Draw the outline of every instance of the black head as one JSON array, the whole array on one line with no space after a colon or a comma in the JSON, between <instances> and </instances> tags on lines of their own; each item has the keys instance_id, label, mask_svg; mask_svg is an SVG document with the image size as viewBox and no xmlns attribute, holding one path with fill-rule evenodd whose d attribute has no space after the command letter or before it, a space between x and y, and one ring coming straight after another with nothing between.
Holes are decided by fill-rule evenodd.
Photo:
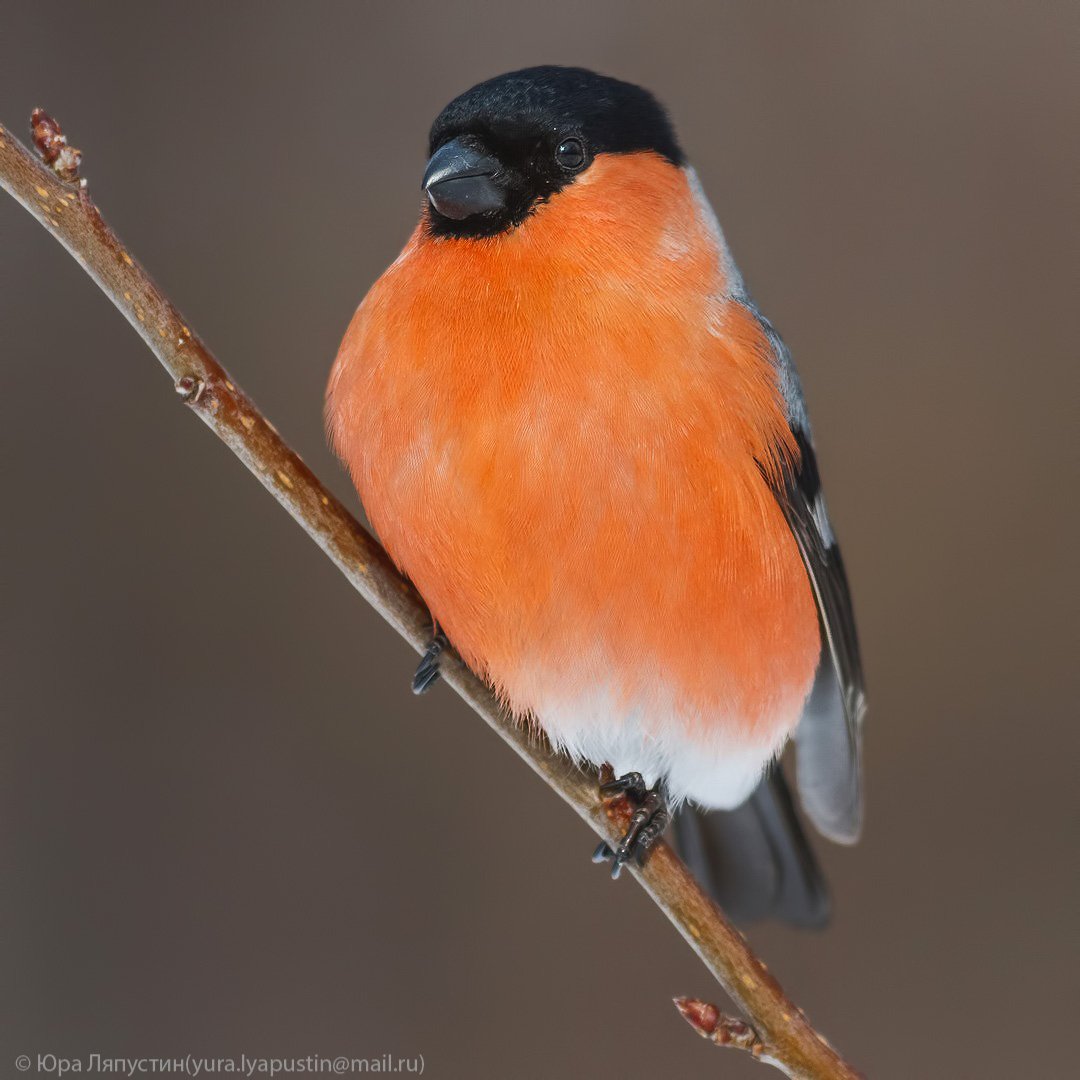
<instances>
[{"instance_id":1,"label":"black head","mask_svg":"<svg viewBox=\"0 0 1080 1080\"><path fill-rule=\"evenodd\" d=\"M430 160L422 183L428 195L427 224L434 235L466 237L491 236L520 224L535 208L589 167L598 154L652 151L678 166L685 161L664 109L649 92L637 86L579 68L544 66L508 73L479 84L452 101L435 120L430 135Z\"/></svg>"}]
</instances>

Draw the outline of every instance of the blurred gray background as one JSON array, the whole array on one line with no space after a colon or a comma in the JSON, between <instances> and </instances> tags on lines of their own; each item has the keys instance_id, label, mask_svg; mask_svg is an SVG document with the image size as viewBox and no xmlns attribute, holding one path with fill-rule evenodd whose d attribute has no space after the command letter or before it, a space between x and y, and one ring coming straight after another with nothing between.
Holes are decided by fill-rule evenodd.
<instances>
[{"instance_id":1,"label":"blurred gray background","mask_svg":"<svg viewBox=\"0 0 1080 1080\"><path fill-rule=\"evenodd\" d=\"M820 848L835 891L835 921L824 934L755 927L751 942L820 1028L872 1077L1064 1077L1075 999L1067 948L1075 935L1076 689L1069 602L1075 591L1075 175L1075 17L1065 4L534 3L530 4L3 3L0 7L0 118L21 133L35 104L52 110L85 154L84 172L106 217L304 458L354 506L352 490L324 445L321 411L327 369L354 307L414 226L428 123L449 98L485 76L536 62L581 63L650 86L669 106L758 300L791 344L806 383L831 505L852 576L869 677L868 828L857 849ZM223 447L180 406L160 368L75 263L7 196L0 198L0 337L4 474L0 920L0 1075L17 1054L196 1055L425 1054L427 1076L476 1078L765 1076L762 1067L696 1039L668 1003L677 992L718 997L704 970L632 881L613 883L588 861L593 836L445 687L418 701L407 690L415 659Z\"/></svg>"}]
</instances>

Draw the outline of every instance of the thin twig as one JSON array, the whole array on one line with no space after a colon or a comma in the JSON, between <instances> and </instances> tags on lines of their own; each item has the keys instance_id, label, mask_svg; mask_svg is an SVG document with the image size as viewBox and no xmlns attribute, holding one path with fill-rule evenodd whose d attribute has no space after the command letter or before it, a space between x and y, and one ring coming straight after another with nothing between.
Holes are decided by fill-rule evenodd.
<instances>
[{"instance_id":1,"label":"thin twig","mask_svg":"<svg viewBox=\"0 0 1080 1080\"><path fill-rule=\"evenodd\" d=\"M168 372L180 397L230 448L332 560L352 585L418 652L423 652L431 633L431 619L419 594L396 570L383 549L305 465L225 371L101 218L79 176L81 154L69 146L57 123L41 110L34 110L32 133L45 165L0 126L0 184L62 244L120 310ZM852 1079L859 1075L820 1037L667 845L659 844L643 868L631 867L632 873L699 956L749 1022L724 1019L713 1006L679 1004L682 1012L696 1017L695 1028L728 1045L742 1045L791 1077ZM489 688L448 648L440 661L443 678L604 840L618 841L629 811L624 799L600 800L595 779L508 718Z\"/></svg>"}]
</instances>

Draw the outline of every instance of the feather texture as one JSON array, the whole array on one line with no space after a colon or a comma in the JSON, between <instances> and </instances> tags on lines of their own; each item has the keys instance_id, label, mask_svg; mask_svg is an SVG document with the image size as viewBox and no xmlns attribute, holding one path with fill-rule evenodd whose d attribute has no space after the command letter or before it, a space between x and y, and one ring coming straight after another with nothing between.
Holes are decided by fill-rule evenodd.
<instances>
[{"instance_id":1,"label":"feather texture","mask_svg":"<svg viewBox=\"0 0 1080 1080\"><path fill-rule=\"evenodd\" d=\"M797 454L769 337L754 313L732 293L738 284L690 174L653 153L599 155L591 167L509 233L470 239L431 236L421 224L401 256L369 293L344 339L330 383L327 414L335 447L348 465L374 527L470 665L490 679L514 712L541 725L559 746L596 758L606 752L657 763L674 795L712 806L733 806L747 796L799 721L821 650L815 605L800 553L774 492Z\"/></svg>"}]
</instances>

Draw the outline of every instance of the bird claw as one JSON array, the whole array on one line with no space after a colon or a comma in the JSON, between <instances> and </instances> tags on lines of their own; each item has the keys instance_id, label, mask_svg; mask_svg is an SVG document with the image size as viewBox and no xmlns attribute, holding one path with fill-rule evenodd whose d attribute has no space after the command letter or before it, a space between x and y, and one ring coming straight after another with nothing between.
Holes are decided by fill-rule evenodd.
<instances>
[{"instance_id":1,"label":"bird claw","mask_svg":"<svg viewBox=\"0 0 1080 1080\"><path fill-rule=\"evenodd\" d=\"M592 856L592 862L595 864L600 864L610 859L614 856L615 852L606 841L601 841L595 850Z\"/></svg>"},{"instance_id":2,"label":"bird claw","mask_svg":"<svg viewBox=\"0 0 1080 1080\"><path fill-rule=\"evenodd\" d=\"M640 773L633 772L601 784L600 793L605 799L622 795L636 805L625 833L617 847L613 848L608 842L602 841L591 856L594 863L612 861L611 877L618 880L623 866L632 860L641 866L650 850L660 837L670 821L670 814L661 785L648 790Z\"/></svg>"},{"instance_id":3,"label":"bird claw","mask_svg":"<svg viewBox=\"0 0 1080 1080\"><path fill-rule=\"evenodd\" d=\"M437 630L427 648L414 674L412 681L412 692L417 695L421 695L427 692L440 678L440 665L442 652L449 646L448 640L442 632Z\"/></svg>"},{"instance_id":4,"label":"bird claw","mask_svg":"<svg viewBox=\"0 0 1080 1080\"><path fill-rule=\"evenodd\" d=\"M647 790L642 774L638 772L630 772L621 777L600 784L600 793L602 797L609 798L622 794L639 803L645 797Z\"/></svg>"}]
</instances>

